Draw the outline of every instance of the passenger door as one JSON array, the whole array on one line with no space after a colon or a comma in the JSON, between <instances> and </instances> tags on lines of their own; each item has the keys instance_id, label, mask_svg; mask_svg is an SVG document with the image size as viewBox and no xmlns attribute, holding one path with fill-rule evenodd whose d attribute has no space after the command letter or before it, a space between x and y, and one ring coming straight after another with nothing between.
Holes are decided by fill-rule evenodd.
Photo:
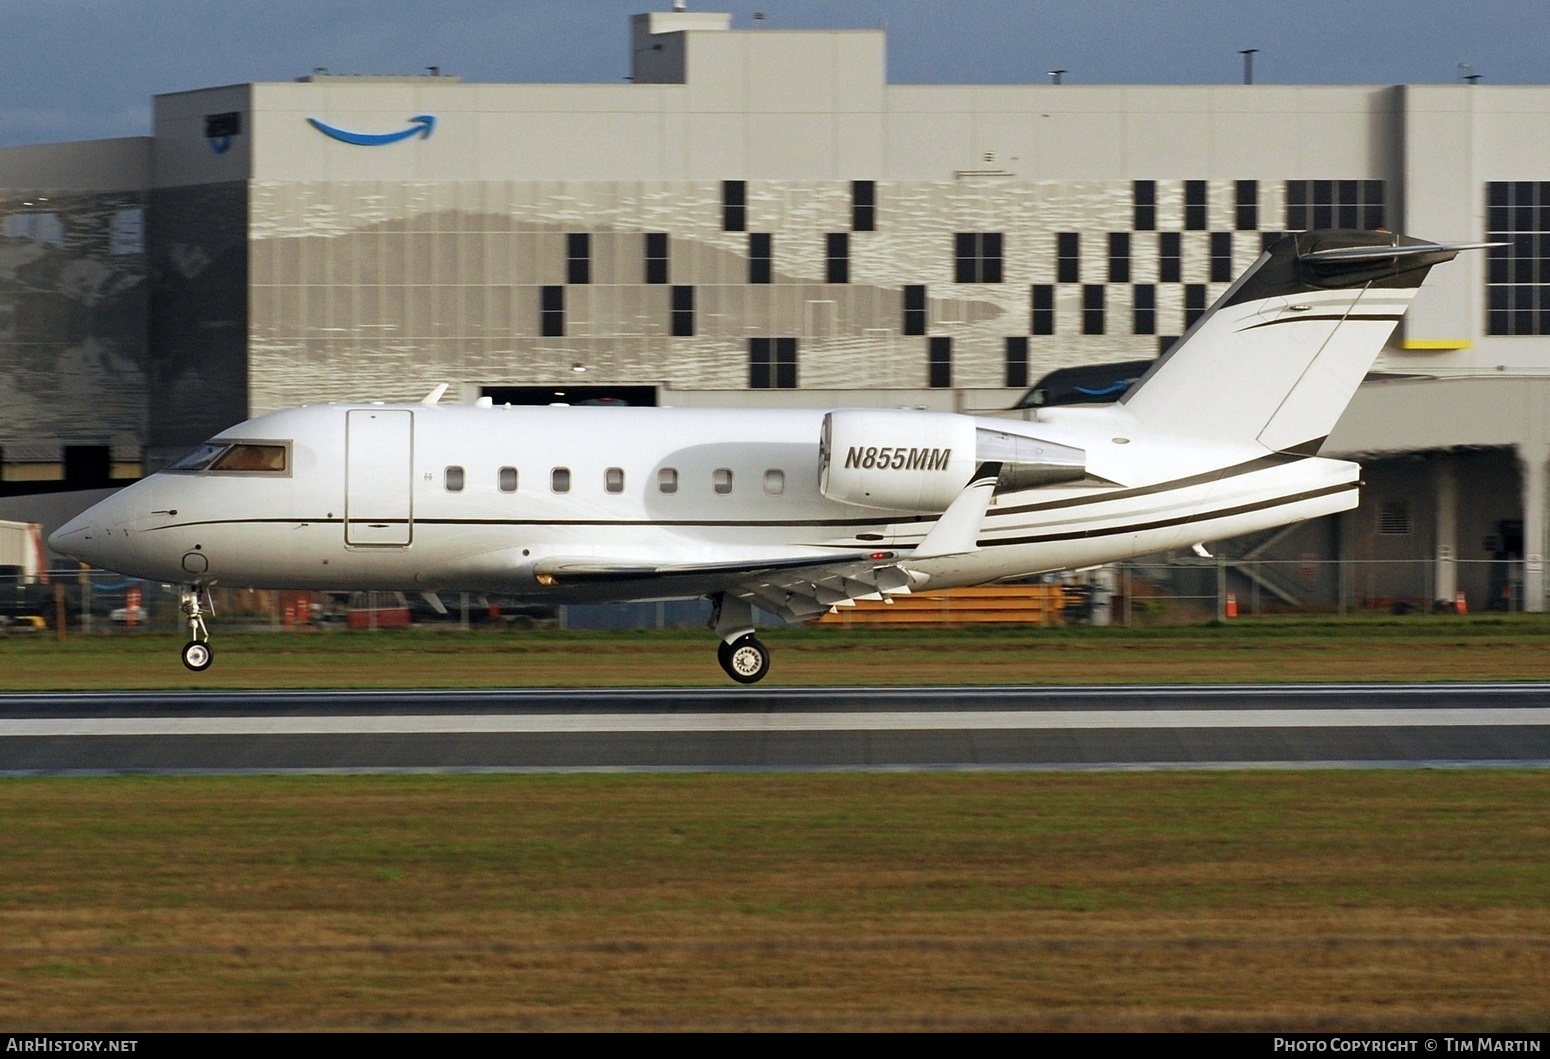
<instances>
[{"instance_id":1,"label":"passenger door","mask_svg":"<svg viewBox=\"0 0 1550 1059\"><path fill-rule=\"evenodd\" d=\"M407 546L412 540L412 412L404 409L351 409L347 414L345 541L350 545Z\"/></svg>"}]
</instances>

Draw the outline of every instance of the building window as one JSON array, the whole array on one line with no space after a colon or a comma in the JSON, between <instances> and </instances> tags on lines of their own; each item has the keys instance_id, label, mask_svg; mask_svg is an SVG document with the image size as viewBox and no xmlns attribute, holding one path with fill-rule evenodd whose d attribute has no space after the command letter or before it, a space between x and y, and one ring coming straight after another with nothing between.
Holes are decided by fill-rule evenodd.
<instances>
[{"instance_id":1,"label":"building window","mask_svg":"<svg viewBox=\"0 0 1550 1059\"><path fill-rule=\"evenodd\" d=\"M1144 180L1133 181L1133 229L1137 231L1150 231L1156 229L1156 181Z\"/></svg>"},{"instance_id":2,"label":"building window","mask_svg":"<svg viewBox=\"0 0 1550 1059\"><path fill-rule=\"evenodd\" d=\"M1205 230L1207 226L1207 183L1201 180L1190 180L1185 182L1185 229L1190 230Z\"/></svg>"},{"instance_id":3,"label":"building window","mask_svg":"<svg viewBox=\"0 0 1550 1059\"><path fill-rule=\"evenodd\" d=\"M1003 238L1001 233L956 233L955 238L955 281L961 283L1002 283Z\"/></svg>"},{"instance_id":4,"label":"building window","mask_svg":"<svg viewBox=\"0 0 1550 1059\"><path fill-rule=\"evenodd\" d=\"M952 340L947 337L931 337L928 341L928 383L931 388L947 388L952 385L951 374L952 364L951 360Z\"/></svg>"},{"instance_id":5,"label":"building window","mask_svg":"<svg viewBox=\"0 0 1550 1059\"><path fill-rule=\"evenodd\" d=\"M741 180L723 180L723 231L746 231L746 182Z\"/></svg>"},{"instance_id":6,"label":"building window","mask_svg":"<svg viewBox=\"0 0 1550 1059\"><path fill-rule=\"evenodd\" d=\"M590 264L590 235L585 233L569 233L566 238L567 265L566 280L567 284L589 284L591 279Z\"/></svg>"},{"instance_id":7,"label":"building window","mask_svg":"<svg viewBox=\"0 0 1550 1059\"><path fill-rule=\"evenodd\" d=\"M669 245L667 233L645 233L645 283L650 284L665 284L669 282Z\"/></svg>"},{"instance_id":8,"label":"building window","mask_svg":"<svg viewBox=\"0 0 1550 1059\"><path fill-rule=\"evenodd\" d=\"M1109 267L1108 281L1112 283L1128 283L1130 279L1130 233L1110 233L1108 237L1109 249Z\"/></svg>"},{"instance_id":9,"label":"building window","mask_svg":"<svg viewBox=\"0 0 1550 1059\"><path fill-rule=\"evenodd\" d=\"M1080 282L1080 237L1078 233L1065 232L1056 234L1057 274L1057 281L1064 283Z\"/></svg>"},{"instance_id":10,"label":"building window","mask_svg":"<svg viewBox=\"0 0 1550 1059\"><path fill-rule=\"evenodd\" d=\"M826 237L826 282L834 284L849 283L849 242L848 233L829 233Z\"/></svg>"},{"instance_id":11,"label":"building window","mask_svg":"<svg viewBox=\"0 0 1550 1059\"><path fill-rule=\"evenodd\" d=\"M444 475L444 481L445 489L450 492L463 492L465 481L465 471L462 466L450 465L445 468Z\"/></svg>"},{"instance_id":12,"label":"building window","mask_svg":"<svg viewBox=\"0 0 1550 1059\"><path fill-rule=\"evenodd\" d=\"M1494 335L1550 335L1550 181L1497 181L1487 183L1487 208L1488 240L1508 244L1489 249L1487 259L1487 333Z\"/></svg>"},{"instance_id":13,"label":"building window","mask_svg":"<svg viewBox=\"0 0 1550 1059\"><path fill-rule=\"evenodd\" d=\"M498 487L501 492L510 493L516 492L518 487L518 472L515 467L505 466L498 470Z\"/></svg>"},{"instance_id":14,"label":"building window","mask_svg":"<svg viewBox=\"0 0 1550 1059\"><path fill-rule=\"evenodd\" d=\"M551 477L551 490L556 493L568 493L571 485L571 472L569 468L563 467L552 468Z\"/></svg>"},{"instance_id":15,"label":"building window","mask_svg":"<svg viewBox=\"0 0 1550 1059\"><path fill-rule=\"evenodd\" d=\"M1005 357L1004 386L1011 388L1024 388L1028 387L1028 338L1024 336L1012 336L1005 340Z\"/></svg>"},{"instance_id":16,"label":"building window","mask_svg":"<svg viewBox=\"0 0 1550 1059\"><path fill-rule=\"evenodd\" d=\"M1104 328L1105 287L1101 284L1089 284L1083 286L1083 335L1101 335L1105 333Z\"/></svg>"},{"instance_id":17,"label":"building window","mask_svg":"<svg viewBox=\"0 0 1550 1059\"><path fill-rule=\"evenodd\" d=\"M768 233L750 233L748 237L749 243L749 284L768 284L772 282L772 236Z\"/></svg>"},{"instance_id":18,"label":"building window","mask_svg":"<svg viewBox=\"0 0 1550 1059\"><path fill-rule=\"evenodd\" d=\"M1237 180L1235 184L1235 230L1250 231L1258 229L1258 189L1256 180Z\"/></svg>"},{"instance_id":19,"label":"building window","mask_svg":"<svg viewBox=\"0 0 1550 1059\"><path fill-rule=\"evenodd\" d=\"M1137 335L1148 335L1156 333L1156 287L1150 284L1139 284L1132 287L1133 299L1133 313L1132 332Z\"/></svg>"},{"instance_id":20,"label":"building window","mask_svg":"<svg viewBox=\"0 0 1550 1059\"><path fill-rule=\"evenodd\" d=\"M625 477L623 469L618 467L610 467L605 470L605 491L612 494L622 493L624 489Z\"/></svg>"},{"instance_id":21,"label":"building window","mask_svg":"<svg viewBox=\"0 0 1550 1059\"><path fill-rule=\"evenodd\" d=\"M1182 271L1181 250L1182 236L1176 232L1165 232L1158 235L1159 259L1159 279L1163 282L1180 282Z\"/></svg>"},{"instance_id":22,"label":"building window","mask_svg":"<svg viewBox=\"0 0 1550 1059\"><path fill-rule=\"evenodd\" d=\"M793 338L751 338L749 346L750 388L797 388L797 340Z\"/></svg>"},{"instance_id":23,"label":"building window","mask_svg":"<svg viewBox=\"0 0 1550 1059\"><path fill-rule=\"evenodd\" d=\"M664 494L674 494L678 491L679 473L675 468L660 468L657 477L658 491Z\"/></svg>"},{"instance_id":24,"label":"building window","mask_svg":"<svg viewBox=\"0 0 1550 1059\"><path fill-rule=\"evenodd\" d=\"M764 472L763 481L763 487L766 494L771 496L782 495L784 491L785 477L783 470L777 469L768 469Z\"/></svg>"},{"instance_id":25,"label":"building window","mask_svg":"<svg viewBox=\"0 0 1550 1059\"><path fill-rule=\"evenodd\" d=\"M1204 284L1186 284L1185 289L1185 326L1186 330L1194 325L1206 311L1206 288Z\"/></svg>"},{"instance_id":26,"label":"building window","mask_svg":"<svg viewBox=\"0 0 1550 1059\"><path fill-rule=\"evenodd\" d=\"M728 468L718 468L713 471L712 479L713 491L719 495L726 495L732 493L733 483L733 471Z\"/></svg>"},{"instance_id":27,"label":"building window","mask_svg":"<svg viewBox=\"0 0 1550 1059\"><path fill-rule=\"evenodd\" d=\"M1403 500L1385 500L1380 504L1378 514L1378 533L1385 536L1400 535L1409 535L1411 531L1411 520L1408 504Z\"/></svg>"},{"instance_id":28,"label":"building window","mask_svg":"<svg viewBox=\"0 0 1550 1059\"><path fill-rule=\"evenodd\" d=\"M1210 281L1215 282L1230 282L1233 277L1232 248L1232 234L1228 232L1217 232L1210 235Z\"/></svg>"},{"instance_id":29,"label":"building window","mask_svg":"<svg viewBox=\"0 0 1550 1059\"><path fill-rule=\"evenodd\" d=\"M903 288L903 334L913 336L925 335L927 327L927 304L926 285L908 285Z\"/></svg>"},{"instance_id":30,"label":"building window","mask_svg":"<svg viewBox=\"0 0 1550 1059\"><path fill-rule=\"evenodd\" d=\"M564 288L560 286L543 286L541 290L541 336L546 337L561 337L565 335L564 320Z\"/></svg>"},{"instance_id":31,"label":"building window","mask_svg":"<svg viewBox=\"0 0 1550 1059\"><path fill-rule=\"evenodd\" d=\"M671 333L675 337L692 337L695 333L694 304L694 288L690 286L673 286L672 291Z\"/></svg>"},{"instance_id":32,"label":"building window","mask_svg":"<svg viewBox=\"0 0 1550 1059\"><path fill-rule=\"evenodd\" d=\"M852 181L852 231L875 231L876 190L874 181L868 180Z\"/></svg>"},{"instance_id":33,"label":"building window","mask_svg":"<svg viewBox=\"0 0 1550 1059\"><path fill-rule=\"evenodd\" d=\"M1299 180L1286 182L1286 229L1295 231L1332 228L1363 229L1376 229L1384 226L1384 182L1377 180Z\"/></svg>"},{"instance_id":34,"label":"building window","mask_svg":"<svg viewBox=\"0 0 1550 1059\"><path fill-rule=\"evenodd\" d=\"M1042 284L1031 287L1031 310L1030 333L1034 335L1054 335L1054 285Z\"/></svg>"}]
</instances>

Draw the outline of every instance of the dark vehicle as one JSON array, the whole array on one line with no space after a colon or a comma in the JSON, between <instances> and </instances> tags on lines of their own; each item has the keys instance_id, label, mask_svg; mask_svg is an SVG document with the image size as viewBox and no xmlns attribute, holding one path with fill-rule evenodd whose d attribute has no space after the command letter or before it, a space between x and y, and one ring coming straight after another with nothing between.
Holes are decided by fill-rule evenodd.
<instances>
[{"instance_id":1,"label":"dark vehicle","mask_svg":"<svg viewBox=\"0 0 1550 1059\"><path fill-rule=\"evenodd\" d=\"M1114 403L1157 361L1142 360L1058 369L1042 377L1013 407L1019 409L1090 403Z\"/></svg>"}]
</instances>

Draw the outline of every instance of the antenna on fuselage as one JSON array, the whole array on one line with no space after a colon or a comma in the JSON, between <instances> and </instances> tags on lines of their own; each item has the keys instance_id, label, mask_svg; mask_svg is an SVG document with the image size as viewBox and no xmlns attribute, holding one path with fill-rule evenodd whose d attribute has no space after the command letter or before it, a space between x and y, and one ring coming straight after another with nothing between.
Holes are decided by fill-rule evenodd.
<instances>
[{"instance_id":1,"label":"antenna on fuselage","mask_svg":"<svg viewBox=\"0 0 1550 1059\"><path fill-rule=\"evenodd\" d=\"M449 388L449 383L443 382L435 387L428 395L419 402L423 405L428 406L436 406Z\"/></svg>"}]
</instances>

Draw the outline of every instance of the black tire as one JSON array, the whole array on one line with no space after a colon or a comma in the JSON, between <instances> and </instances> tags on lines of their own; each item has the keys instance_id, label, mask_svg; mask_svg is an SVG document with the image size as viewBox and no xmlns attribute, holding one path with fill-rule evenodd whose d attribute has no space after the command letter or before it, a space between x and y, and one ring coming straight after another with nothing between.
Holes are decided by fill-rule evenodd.
<instances>
[{"instance_id":1,"label":"black tire","mask_svg":"<svg viewBox=\"0 0 1550 1059\"><path fill-rule=\"evenodd\" d=\"M718 658L725 672L736 682L746 684L756 683L767 675L770 665L770 652L753 634L748 634L730 644L722 643L718 649Z\"/></svg>"},{"instance_id":2,"label":"black tire","mask_svg":"<svg viewBox=\"0 0 1550 1059\"><path fill-rule=\"evenodd\" d=\"M213 648L205 641L191 640L182 647L182 661L186 668L195 672L201 672L209 668L213 660Z\"/></svg>"}]
</instances>

